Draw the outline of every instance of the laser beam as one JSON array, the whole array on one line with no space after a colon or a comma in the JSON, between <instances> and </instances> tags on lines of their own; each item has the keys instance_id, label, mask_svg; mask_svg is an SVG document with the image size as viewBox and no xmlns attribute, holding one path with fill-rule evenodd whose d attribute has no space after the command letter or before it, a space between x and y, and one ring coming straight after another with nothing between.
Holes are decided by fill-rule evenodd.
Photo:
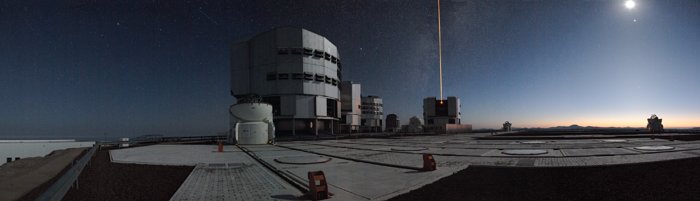
<instances>
[{"instance_id":1,"label":"laser beam","mask_svg":"<svg viewBox=\"0 0 700 201\"><path fill-rule=\"evenodd\" d=\"M441 35L441 26L440 7L440 0L437 0L438 6L438 36L439 42L438 40L439 48L439 76L440 84L439 82L440 98L442 104L443 96L443 90L442 71L442 54Z\"/></svg>"}]
</instances>

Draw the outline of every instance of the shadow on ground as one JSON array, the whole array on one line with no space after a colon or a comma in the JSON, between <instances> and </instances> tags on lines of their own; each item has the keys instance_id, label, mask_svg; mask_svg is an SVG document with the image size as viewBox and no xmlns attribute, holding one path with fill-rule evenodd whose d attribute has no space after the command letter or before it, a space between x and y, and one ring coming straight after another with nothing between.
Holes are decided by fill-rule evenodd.
<instances>
[{"instance_id":1,"label":"shadow on ground","mask_svg":"<svg viewBox=\"0 0 700 201\"><path fill-rule=\"evenodd\" d=\"M78 188L72 188L66 195L63 200L147 200L151 201L162 200L169 200L190 173L194 167L190 166L168 166L127 164L111 163L108 150L103 149L97 152L91 162L81 174L79 178Z\"/></svg>"},{"instance_id":2,"label":"shadow on ground","mask_svg":"<svg viewBox=\"0 0 700 201\"><path fill-rule=\"evenodd\" d=\"M472 166L451 176L441 179L434 183L391 199L393 201L420 200L523 200L687 200L699 200L698 194L700 187L700 157L687 159L652 163L609 166L562 168L529 168Z\"/></svg>"}]
</instances>

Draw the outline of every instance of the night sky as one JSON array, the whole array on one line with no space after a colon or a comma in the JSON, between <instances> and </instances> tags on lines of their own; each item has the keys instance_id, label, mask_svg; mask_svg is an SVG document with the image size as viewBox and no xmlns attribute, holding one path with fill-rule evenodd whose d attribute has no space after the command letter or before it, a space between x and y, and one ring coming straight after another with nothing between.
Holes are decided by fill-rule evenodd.
<instances>
[{"instance_id":1,"label":"night sky","mask_svg":"<svg viewBox=\"0 0 700 201\"><path fill-rule=\"evenodd\" d=\"M128 3L113 1L0 1L0 137L75 136L135 136L147 134L183 135L211 135L228 130L228 106L235 101L229 94L229 50L231 43L280 26L302 27L326 37L337 46L344 63L343 78L362 84L362 95L377 95L384 98L384 114L397 113L404 124L410 116L422 116L422 98L438 95L437 3L431 0L355 1L302 0L291 1L271 0L232 1L135 1ZM637 1L637 8L625 9L622 0L562 1L496 1L442 0L443 55L445 95L461 97L463 121L477 128L495 128L508 119L516 127L543 127L574 124L597 126L646 126L645 118L658 113L667 128L700 126L699 85L700 65L700 0Z\"/></svg>"}]
</instances>

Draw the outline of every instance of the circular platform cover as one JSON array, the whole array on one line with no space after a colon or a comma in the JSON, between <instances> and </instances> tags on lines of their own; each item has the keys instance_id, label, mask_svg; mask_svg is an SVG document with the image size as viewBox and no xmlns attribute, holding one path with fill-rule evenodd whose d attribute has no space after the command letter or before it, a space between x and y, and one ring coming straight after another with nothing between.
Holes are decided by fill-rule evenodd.
<instances>
[{"instance_id":1,"label":"circular platform cover","mask_svg":"<svg viewBox=\"0 0 700 201\"><path fill-rule=\"evenodd\" d=\"M501 153L508 155L537 155L546 154L549 152L545 150L506 150L508 151L504 151Z\"/></svg>"},{"instance_id":2,"label":"circular platform cover","mask_svg":"<svg viewBox=\"0 0 700 201\"><path fill-rule=\"evenodd\" d=\"M393 151L419 151L426 150L429 148L423 147L395 147L390 149Z\"/></svg>"},{"instance_id":3,"label":"circular platform cover","mask_svg":"<svg viewBox=\"0 0 700 201\"><path fill-rule=\"evenodd\" d=\"M286 164L315 164L328 162L332 159L328 157L316 156L298 156L294 157L283 157L274 159L275 162Z\"/></svg>"},{"instance_id":4,"label":"circular platform cover","mask_svg":"<svg viewBox=\"0 0 700 201\"><path fill-rule=\"evenodd\" d=\"M627 140L621 139L610 139L606 140L603 140L603 142L627 142Z\"/></svg>"},{"instance_id":5,"label":"circular platform cover","mask_svg":"<svg viewBox=\"0 0 700 201\"><path fill-rule=\"evenodd\" d=\"M525 144L543 144L547 142L545 141L523 141L520 143Z\"/></svg>"},{"instance_id":6,"label":"circular platform cover","mask_svg":"<svg viewBox=\"0 0 700 201\"><path fill-rule=\"evenodd\" d=\"M675 149L675 147L667 146L641 146L639 147L635 147L633 148L638 150L653 151L658 151L667 150L671 150Z\"/></svg>"}]
</instances>

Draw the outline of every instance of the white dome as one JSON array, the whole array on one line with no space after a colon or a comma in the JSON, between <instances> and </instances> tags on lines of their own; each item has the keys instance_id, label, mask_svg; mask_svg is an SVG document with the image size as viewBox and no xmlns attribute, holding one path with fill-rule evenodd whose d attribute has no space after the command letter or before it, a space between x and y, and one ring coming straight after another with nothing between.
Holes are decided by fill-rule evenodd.
<instances>
[{"instance_id":1,"label":"white dome","mask_svg":"<svg viewBox=\"0 0 700 201\"><path fill-rule=\"evenodd\" d=\"M272 106L266 103L241 103L230 106L230 113L235 117L240 120L244 122L260 122L266 119L272 120Z\"/></svg>"}]
</instances>

